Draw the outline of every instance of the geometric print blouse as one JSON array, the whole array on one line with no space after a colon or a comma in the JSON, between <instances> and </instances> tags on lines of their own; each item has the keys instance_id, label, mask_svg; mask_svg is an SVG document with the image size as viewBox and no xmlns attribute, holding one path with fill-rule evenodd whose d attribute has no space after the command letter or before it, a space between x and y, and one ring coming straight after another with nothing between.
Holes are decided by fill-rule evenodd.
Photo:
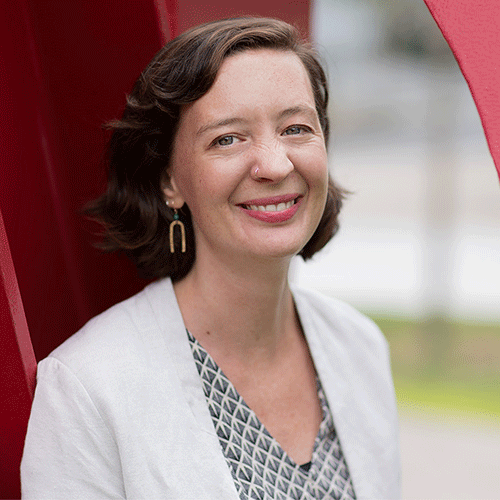
<instances>
[{"instance_id":1,"label":"geometric print blouse","mask_svg":"<svg viewBox=\"0 0 500 500\"><path fill-rule=\"evenodd\" d=\"M352 500L356 498L348 470L333 423L333 418L320 382L317 377L318 395L322 410L322 420L314 445L311 462L304 465L295 464L263 425L237 392L232 384L208 353L188 331L188 337L197 369L200 376L215 430L239 495L240 500L310 500L323 499Z\"/></svg>"}]
</instances>

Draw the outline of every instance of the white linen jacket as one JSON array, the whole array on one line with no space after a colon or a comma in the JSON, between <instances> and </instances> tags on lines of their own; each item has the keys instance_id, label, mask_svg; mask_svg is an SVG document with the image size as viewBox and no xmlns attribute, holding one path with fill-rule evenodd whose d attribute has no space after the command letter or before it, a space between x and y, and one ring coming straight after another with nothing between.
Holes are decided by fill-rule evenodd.
<instances>
[{"instance_id":1,"label":"white linen jacket","mask_svg":"<svg viewBox=\"0 0 500 500\"><path fill-rule=\"evenodd\" d=\"M39 364L36 389L21 467L22 499L127 499L238 500L236 489L216 435L171 282L164 279L147 286L143 291L94 318ZM386 342L379 330L371 321L344 303L293 287L293 295L314 363L325 392L358 499L391 499L400 497L400 465L397 415Z\"/></svg>"}]
</instances>

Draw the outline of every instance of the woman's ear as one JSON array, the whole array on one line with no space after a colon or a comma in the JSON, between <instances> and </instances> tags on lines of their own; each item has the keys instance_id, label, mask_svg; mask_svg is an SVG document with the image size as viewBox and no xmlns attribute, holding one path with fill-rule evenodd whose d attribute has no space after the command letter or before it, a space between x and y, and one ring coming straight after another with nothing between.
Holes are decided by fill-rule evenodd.
<instances>
[{"instance_id":1,"label":"woman's ear","mask_svg":"<svg viewBox=\"0 0 500 500\"><path fill-rule=\"evenodd\" d=\"M161 182L161 188L163 192L165 201L168 202L168 206L171 208L181 208L184 204L184 199L181 194L176 183L174 175L172 175L172 171L168 173L165 173L163 180Z\"/></svg>"}]
</instances>

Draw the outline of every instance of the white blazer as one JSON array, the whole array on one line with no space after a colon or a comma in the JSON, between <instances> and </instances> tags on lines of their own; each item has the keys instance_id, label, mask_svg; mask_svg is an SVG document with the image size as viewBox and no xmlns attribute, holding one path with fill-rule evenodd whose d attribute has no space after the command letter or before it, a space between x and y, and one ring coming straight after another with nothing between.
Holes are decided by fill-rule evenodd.
<instances>
[{"instance_id":1,"label":"white blazer","mask_svg":"<svg viewBox=\"0 0 500 500\"><path fill-rule=\"evenodd\" d=\"M36 389L21 467L22 499L125 499L239 500L233 480L216 435L171 282L164 279L147 286L143 291L94 318L39 364ZM397 415L386 340L371 321L344 303L293 287L293 295L314 363L327 397L358 500L400 498L400 465Z\"/></svg>"}]
</instances>

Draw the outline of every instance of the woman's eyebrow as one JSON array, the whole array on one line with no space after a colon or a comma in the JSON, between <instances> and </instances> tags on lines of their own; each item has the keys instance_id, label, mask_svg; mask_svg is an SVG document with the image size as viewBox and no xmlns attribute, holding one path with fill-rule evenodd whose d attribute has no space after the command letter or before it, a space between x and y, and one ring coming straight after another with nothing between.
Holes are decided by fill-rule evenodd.
<instances>
[{"instance_id":1,"label":"woman's eyebrow","mask_svg":"<svg viewBox=\"0 0 500 500\"><path fill-rule=\"evenodd\" d=\"M278 114L278 119L283 119L299 114L306 114L312 120L317 120L317 114L315 108L304 104L299 104L301 105L294 106L286 109L282 111Z\"/></svg>"},{"instance_id":2,"label":"woman's eyebrow","mask_svg":"<svg viewBox=\"0 0 500 500\"><path fill-rule=\"evenodd\" d=\"M229 125L240 124L246 121L242 118L236 117L230 117L212 122L202 126L197 130L196 135L198 137L202 135L208 131Z\"/></svg>"}]
</instances>

